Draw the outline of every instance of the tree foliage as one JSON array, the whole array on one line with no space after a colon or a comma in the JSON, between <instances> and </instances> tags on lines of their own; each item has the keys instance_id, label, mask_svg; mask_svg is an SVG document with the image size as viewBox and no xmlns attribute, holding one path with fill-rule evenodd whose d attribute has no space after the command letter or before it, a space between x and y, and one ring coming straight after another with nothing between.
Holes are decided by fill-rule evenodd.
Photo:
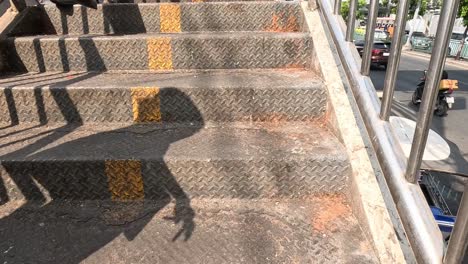
<instances>
[{"instance_id":1,"label":"tree foliage","mask_svg":"<svg viewBox=\"0 0 468 264\"><path fill-rule=\"evenodd\" d=\"M357 19L361 20L365 18L365 14L362 10L367 6L367 4L366 0L358 0L358 5L356 13L357 13L356 18ZM348 19L349 9L349 5L350 1L349 0L347 1L343 1L341 7L341 14L346 21Z\"/></svg>"},{"instance_id":2,"label":"tree foliage","mask_svg":"<svg viewBox=\"0 0 468 264\"><path fill-rule=\"evenodd\" d=\"M418 15L423 16L426 12L428 4L428 0L414 0L410 0L409 15L411 18L413 17L416 10L417 5L419 1L421 1L421 3Z\"/></svg>"},{"instance_id":3,"label":"tree foliage","mask_svg":"<svg viewBox=\"0 0 468 264\"><path fill-rule=\"evenodd\" d=\"M417 6L419 0L410 0L408 16L408 19L412 19ZM427 9L429 0L421 0L421 4L419 14L417 15L424 15ZM392 14L396 14L396 11L399 4L399 0L391 0L393 4L391 11ZM389 0L383 0L384 2ZM467 0L463 0L461 1L465 1Z\"/></svg>"},{"instance_id":4,"label":"tree foliage","mask_svg":"<svg viewBox=\"0 0 468 264\"><path fill-rule=\"evenodd\" d=\"M458 16L462 18L463 19L463 23L465 27L468 27L468 0L460 0L460 4L458 12Z\"/></svg>"}]
</instances>

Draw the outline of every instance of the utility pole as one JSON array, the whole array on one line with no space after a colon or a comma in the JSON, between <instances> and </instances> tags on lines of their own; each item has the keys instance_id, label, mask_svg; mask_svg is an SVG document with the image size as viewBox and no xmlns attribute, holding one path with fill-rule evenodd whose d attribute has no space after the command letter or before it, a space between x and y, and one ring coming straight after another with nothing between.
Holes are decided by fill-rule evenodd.
<instances>
[{"instance_id":1,"label":"utility pole","mask_svg":"<svg viewBox=\"0 0 468 264\"><path fill-rule=\"evenodd\" d=\"M386 17L390 17L392 2L391 0L388 0L387 6L386 10L387 9L386 13Z\"/></svg>"},{"instance_id":2,"label":"utility pole","mask_svg":"<svg viewBox=\"0 0 468 264\"><path fill-rule=\"evenodd\" d=\"M456 58L454 59L459 60L460 60L462 52L464 48L466 39L467 38L468 30L468 26L466 26L465 29L462 40L461 41L461 46L458 52L457 53Z\"/></svg>"},{"instance_id":3,"label":"utility pole","mask_svg":"<svg viewBox=\"0 0 468 264\"><path fill-rule=\"evenodd\" d=\"M404 47L404 50L410 50L411 48L411 42L410 44L411 38L412 37L416 24L416 18L417 20L419 16L419 12L421 5L422 0L418 0L416 10L415 10L411 26L410 31L408 37L408 38Z\"/></svg>"}]
</instances>

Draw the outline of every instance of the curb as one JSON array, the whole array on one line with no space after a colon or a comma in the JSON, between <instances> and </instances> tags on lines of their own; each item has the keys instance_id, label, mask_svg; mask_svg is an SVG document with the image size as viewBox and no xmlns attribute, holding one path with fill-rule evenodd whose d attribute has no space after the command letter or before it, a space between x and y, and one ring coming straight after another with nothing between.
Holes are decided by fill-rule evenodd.
<instances>
[{"instance_id":1,"label":"curb","mask_svg":"<svg viewBox=\"0 0 468 264\"><path fill-rule=\"evenodd\" d=\"M468 62L460 61L455 61L454 59L450 58L449 57L446 61L446 64L459 67L468 68ZM402 51L402 54L404 54L412 56L422 57L426 58L430 58L431 56L430 54L414 51Z\"/></svg>"}]
</instances>

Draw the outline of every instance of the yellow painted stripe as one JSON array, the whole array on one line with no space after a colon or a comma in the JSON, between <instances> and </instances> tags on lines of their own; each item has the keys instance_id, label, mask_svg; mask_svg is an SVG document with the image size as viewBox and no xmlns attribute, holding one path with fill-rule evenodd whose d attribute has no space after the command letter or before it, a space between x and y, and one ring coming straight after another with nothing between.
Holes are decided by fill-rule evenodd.
<instances>
[{"instance_id":1,"label":"yellow painted stripe","mask_svg":"<svg viewBox=\"0 0 468 264\"><path fill-rule=\"evenodd\" d=\"M151 70L173 70L172 51L171 42L171 38L167 37L162 37L160 38L152 38L147 40L148 62L148 68Z\"/></svg>"},{"instance_id":2,"label":"yellow painted stripe","mask_svg":"<svg viewBox=\"0 0 468 264\"><path fill-rule=\"evenodd\" d=\"M159 88L155 87L136 87L131 89L132 104L133 112L133 116L134 122L138 123L157 122L161 122L160 100L159 95Z\"/></svg>"},{"instance_id":3,"label":"yellow painted stripe","mask_svg":"<svg viewBox=\"0 0 468 264\"><path fill-rule=\"evenodd\" d=\"M160 5L160 31L163 33L176 33L181 32L181 15L180 4L164 3Z\"/></svg>"},{"instance_id":4,"label":"yellow painted stripe","mask_svg":"<svg viewBox=\"0 0 468 264\"><path fill-rule=\"evenodd\" d=\"M144 188L143 181L141 173L141 162L138 160L107 160L105 163L105 169L108 181L109 189L112 199L118 201L125 201L140 200L144 198Z\"/></svg>"}]
</instances>

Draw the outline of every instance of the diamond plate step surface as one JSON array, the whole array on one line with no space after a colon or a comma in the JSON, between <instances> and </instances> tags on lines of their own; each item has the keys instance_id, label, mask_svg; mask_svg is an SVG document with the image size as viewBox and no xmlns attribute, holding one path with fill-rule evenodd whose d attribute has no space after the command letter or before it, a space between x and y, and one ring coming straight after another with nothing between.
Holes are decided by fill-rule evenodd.
<instances>
[{"instance_id":1,"label":"diamond plate step surface","mask_svg":"<svg viewBox=\"0 0 468 264\"><path fill-rule=\"evenodd\" d=\"M107 73L102 74L81 72L73 73L53 73L14 75L0 79L0 124L21 123L117 123L142 123L149 122L164 123L187 122L274 121L302 121L324 119L327 97L325 85L311 72L294 70L285 71L273 70L257 71L238 70L234 71L216 71L162 74L138 73L119 74Z\"/></svg>"},{"instance_id":2,"label":"diamond plate step surface","mask_svg":"<svg viewBox=\"0 0 468 264\"><path fill-rule=\"evenodd\" d=\"M199 3L195 4L185 3L141 4L123 4L99 5L97 10L91 9L76 5L72 10L57 9L55 5L46 5L42 7L31 8L22 20L10 34L10 36L54 34L128 34L161 32L166 33L192 32L245 31L263 31L286 32L303 31L304 20L302 11L298 2L247 2L221 3Z\"/></svg>"},{"instance_id":3,"label":"diamond plate step surface","mask_svg":"<svg viewBox=\"0 0 468 264\"><path fill-rule=\"evenodd\" d=\"M13 71L43 72L48 71L99 71L122 70L143 70L166 71L194 69L244 69L267 68L307 68L311 66L312 42L311 36L306 33L262 33L239 32L235 33L175 34L143 34L119 36L101 36L85 35L78 37L62 37L54 36L10 38L5 42L9 65Z\"/></svg>"},{"instance_id":4,"label":"diamond plate step surface","mask_svg":"<svg viewBox=\"0 0 468 264\"><path fill-rule=\"evenodd\" d=\"M84 126L42 127L14 126L0 130L2 141L0 153L3 180L10 198L23 196L33 200L49 196L56 200L125 200L156 199L168 193L174 196L184 192L191 197L242 198L304 197L312 194L345 192L349 177L349 163L343 148L333 135L315 123L302 123L279 122L275 123L249 123L207 124L203 127L188 124L175 126L142 125L126 126Z\"/></svg>"},{"instance_id":5,"label":"diamond plate step surface","mask_svg":"<svg viewBox=\"0 0 468 264\"><path fill-rule=\"evenodd\" d=\"M91 263L102 264L113 263L296 263L378 263L377 259L370 243L361 230L357 221L343 196L322 196L302 200L256 201L205 199L195 199L177 207L168 201L159 203L131 203L125 204L81 203L75 204L52 202L39 208L28 205L19 207L3 206L0 216L0 248L3 260L8 263ZM167 219L179 218L181 223L175 224ZM174 237L180 233L180 237L174 241Z\"/></svg>"}]
</instances>

